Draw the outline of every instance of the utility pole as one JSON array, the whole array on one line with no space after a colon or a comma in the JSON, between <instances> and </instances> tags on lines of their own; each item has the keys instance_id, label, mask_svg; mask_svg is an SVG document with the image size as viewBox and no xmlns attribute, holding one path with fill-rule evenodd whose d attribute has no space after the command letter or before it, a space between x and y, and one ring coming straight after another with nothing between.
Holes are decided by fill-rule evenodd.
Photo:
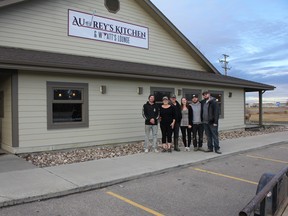
<instances>
[{"instance_id":1,"label":"utility pole","mask_svg":"<svg viewBox=\"0 0 288 216\"><path fill-rule=\"evenodd\" d=\"M227 75L227 71L231 69L231 67L228 67L228 63L229 63L227 60L227 58L230 56L226 54L223 54L224 58L225 59L219 59L219 62L223 65L222 68L224 68L225 74L226 75Z\"/></svg>"}]
</instances>

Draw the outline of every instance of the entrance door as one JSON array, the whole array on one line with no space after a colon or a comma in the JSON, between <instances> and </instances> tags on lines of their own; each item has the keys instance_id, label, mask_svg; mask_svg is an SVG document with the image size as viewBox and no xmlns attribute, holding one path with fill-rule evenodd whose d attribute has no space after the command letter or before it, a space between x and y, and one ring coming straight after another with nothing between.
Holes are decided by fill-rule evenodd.
<instances>
[{"instance_id":1,"label":"entrance door","mask_svg":"<svg viewBox=\"0 0 288 216\"><path fill-rule=\"evenodd\" d=\"M2 118L0 118L0 148L1 150L2 136Z\"/></svg>"},{"instance_id":2,"label":"entrance door","mask_svg":"<svg viewBox=\"0 0 288 216\"><path fill-rule=\"evenodd\" d=\"M4 116L4 92L2 91L0 91L0 147L1 149L2 137L2 119Z\"/></svg>"}]
</instances>

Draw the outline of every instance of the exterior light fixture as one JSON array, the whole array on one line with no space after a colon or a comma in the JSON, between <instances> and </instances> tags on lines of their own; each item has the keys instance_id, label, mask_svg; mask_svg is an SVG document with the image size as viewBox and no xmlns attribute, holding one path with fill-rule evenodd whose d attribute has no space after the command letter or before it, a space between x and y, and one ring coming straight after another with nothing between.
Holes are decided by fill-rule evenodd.
<instances>
[{"instance_id":1,"label":"exterior light fixture","mask_svg":"<svg viewBox=\"0 0 288 216\"><path fill-rule=\"evenodd\" d=\"M102 94L106 94L106 86L105 85L101 85L100 88L100 93Z\"/></svg>"},{"instance_id":2,"label":"exterior light fixture","mask_svg":"<svg viewBox=\"0 0 288 216\"><path fill-rule=\"evenodd\" d=\"M137 87L137 94L142 95L143 93L143 87Z\"/></svg>"}]
</instances>

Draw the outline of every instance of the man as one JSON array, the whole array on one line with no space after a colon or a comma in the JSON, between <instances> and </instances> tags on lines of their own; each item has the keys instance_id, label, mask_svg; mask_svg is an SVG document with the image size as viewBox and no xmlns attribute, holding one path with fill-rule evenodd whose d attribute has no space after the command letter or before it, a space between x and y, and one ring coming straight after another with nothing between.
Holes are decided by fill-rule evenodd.
<instances>
[{"instance_id":1,"label":"man","mask_svg":"<svg viewBox=\"0 0 288 216\"><path fill-rule=\"evenodd\" d=\"M179 103L176 99L176 95L174 94L172 94L170 98L171 104L172 105L174 106L175 110L175 122L173 131L174 143L174 150L176 151L180 151L178 142L179 136L179 130L182 117L181 109L181 105Z\"/></svg>"},{"instance_id":2,"label":"man","mask_svg":"<svg viewBox=\"0 0 288 216\"><path fill-rule=\"evenodd\" d=\"M204 131L202 121L202 114L201 116L202 111L202 107L197 95L193 95L192 98L192 102L190 105L192 108L192 116L191 114L192 121L192 125L193 141L194 151L199 151L197 150L203 151L202 144L203 146L203 135ZM198 142L197 139L197 133L198 135Z\"/></svg>"},{"instance_id":3,"label":"man","mask_svg":"<svg viewBox=\"0 0 288 216\"><path fill-rule=\"evenodd\" d=\"M158 152L157 147L157 142L158 124L159 112L159 108L157 104L155 104L155 99L154 95L149 95L148 100L143 106L142 110L142 114L145 120L145 136L144 149L145 153L148 153L149 152L148 145L150 133L151 130L153 139L152 147L154 151L154 152Z\"/></svg>"},{"instance_id":4,"label":"man","mask_svg":"<svg viewBox=\"0 0 288 216\"><path fill-rule=\"evenodd\" d=\"M202 107L202 114L203 124L205 132L207 139L207 143L208 149L204 152L213 152L213 148L216 154L221 154L219 143L218 132L219 111L219 106L215 98L211 96L209 91L204 91L202 94L204 99L201 101Z\"/></svg>"}]
</instances>

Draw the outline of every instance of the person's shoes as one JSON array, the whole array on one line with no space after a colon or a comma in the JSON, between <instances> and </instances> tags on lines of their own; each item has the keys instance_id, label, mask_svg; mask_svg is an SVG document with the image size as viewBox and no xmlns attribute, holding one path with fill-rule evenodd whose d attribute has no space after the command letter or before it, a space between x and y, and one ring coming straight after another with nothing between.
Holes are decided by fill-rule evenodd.
<instances>
[{"instance_id":1,"label":"person's shoes","mask_svg":"<svg viewBox=\"0 0 288 216\"><path fill-rule=\"evenodd\" d=\"M199 150L198 147L193 147L195 148L192 150L197 151Z\"/></svg>"},{"instance_id":2,"label":"person's shoes","mask_svg":"<svg viewBox=\"0 0 288 216\"><path fill-rule=\"evenodd\" d=\"M154 152L156 153L160 152L156 149L154 149Z\"/></svg>"},{"instance_id":3,"label":"person's shoes","mask_svg":"<svg viewBox=\"0 0 288 216\"><path fill-rule=\"evenodd\" d=\"M208 149L203 152L207 153L212 152L214 151L212 149Z\"/></svg>"},{"instance_id":4,"label":"person's shoes","mask_svg":"<svg viewBox=\"0 0 288 216\"><path fill-rule=\"evenodd\" d=\"M215 150L215 153L220 154L222 154L222 152L218 150Z\"/></svg>"},{"instance_id":5,"label":"person's shoes","mask_svg":"<svg viewBox=\"0 0 288 216\"><path fill-rule=\"evenodd\" d=\"M147 153L150 151L147 149L145 149L144 152Z\"/></svg>"},{"instance_id":6,"label":"person's shoes","mask_svg":"<svg viewBox=\"0 0 288 216\"><path fill-rule=\"evenodd\" d=\"M187 146L187 151L190 152L190 148L188 147Z\"/></svg>"},{"instance_id":7,"label":"person's shoes","mask_svg":"<svg viewBox=\"0 0 288 216\"><path fill-rule=\"evenodd\" d=\"M172 149L170 147L168 150L169 153L172 153Z\"/></svg>"},{"instance_id":8,"label":"person's shoes","mask_svg":"<svg viewBox=\"0 0 288 216\"><path fill-rule=\"evenodd\" d=\"M167 150L166 149L162 149L162 152L167 152Z\"/></svg>"},{"instance_id":9,"label":"person's shoes","mask_svg":"<svg viewBox=\"0 0 288 216\"><path fill-rule=\"evenodd\" d=\"M201 147L198 147L198 151L203 151L205 150Z\"/></svg>"},{"instance_id":10,"label":"person's shoes","mask_svg":"<svg viewBox=\"0 0 288 216\"><path fill-rule=\"evenodd\" d=\"M179 152L181 150L178 148L174 148L175 151Z\"/></svg>"}]
</instances>

